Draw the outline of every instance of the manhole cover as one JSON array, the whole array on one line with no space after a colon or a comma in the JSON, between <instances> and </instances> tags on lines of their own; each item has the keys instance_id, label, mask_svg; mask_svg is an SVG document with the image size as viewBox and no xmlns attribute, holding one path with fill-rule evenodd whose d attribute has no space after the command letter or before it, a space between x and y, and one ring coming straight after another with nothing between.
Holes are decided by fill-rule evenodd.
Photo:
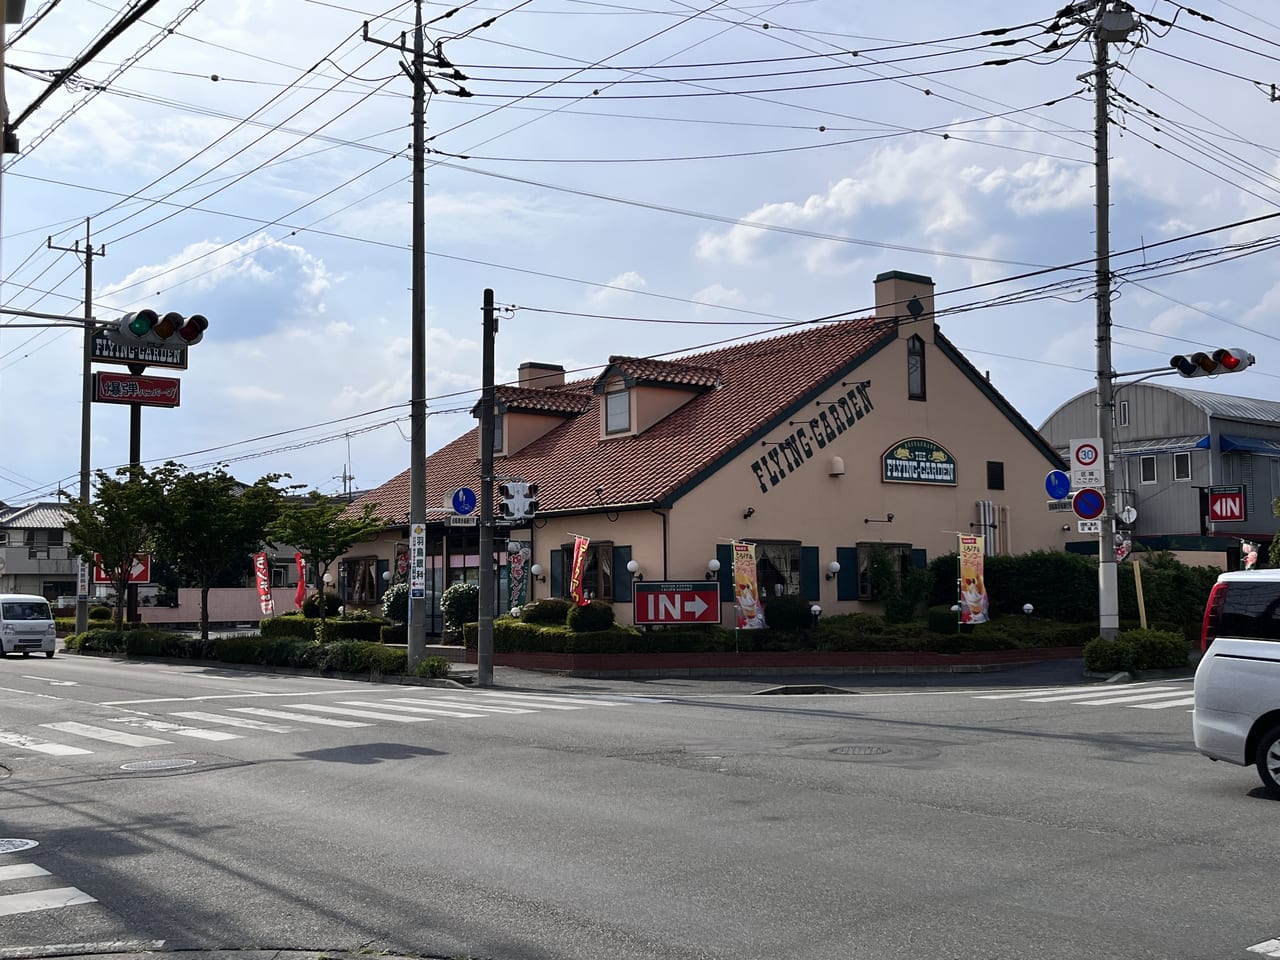
<instances>
[{"instance_id":1,"label":"manhole cover","mask_svg":"<svg viewBox=\"0 0 1280 960\"><path fill-rule=\"evenodd\" d=\"M137 761L124 764L121 769L132 772L147 771L158 771L184 768L196 765L197 761L189 759L159 759L155 760Z\"/></svg>"},{"instance_id":2,"label":"manhole cover","mask_svg":"<svg viewBox=\"0 0 1280 960\"><path fill-rule=\"evenodd\" d=\"M890 753L891 749L883 746L867 745L846 745L831 749L830 753L846 756L868 757L885 755Z\"/></svg>"},{"instance_id":3,"label":"manhole cover","mask_svg":"<svg viewBox=\"0 0 1280 960\"><path fill-rule=\"evenodd\" d=\"M0 854L7 853L17 852L30 849L38 845L38 842L30 839L18 839L0 838Z\"/></svg>"}]
</instances>

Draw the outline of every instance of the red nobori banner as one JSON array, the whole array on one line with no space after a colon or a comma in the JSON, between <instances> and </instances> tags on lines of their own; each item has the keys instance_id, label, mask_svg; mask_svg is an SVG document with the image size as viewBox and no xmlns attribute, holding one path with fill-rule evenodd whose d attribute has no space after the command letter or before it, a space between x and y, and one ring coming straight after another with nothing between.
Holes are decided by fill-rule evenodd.
<instances>
[{"instance_id":1,"label":"red nobori banner","mask_svg":"<svg viewBox=\"0 0 1280 960\"><path fill-rule=\"evenodd\" d=\"M96 372L93 374L94 402L101 402L173 407L179 406L180 382L177 378Z\"/></svg>"}]
</instances>

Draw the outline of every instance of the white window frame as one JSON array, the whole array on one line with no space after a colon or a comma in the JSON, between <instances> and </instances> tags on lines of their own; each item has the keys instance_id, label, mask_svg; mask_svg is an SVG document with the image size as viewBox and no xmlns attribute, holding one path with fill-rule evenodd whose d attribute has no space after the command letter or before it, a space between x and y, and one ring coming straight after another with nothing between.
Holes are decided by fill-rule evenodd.
<instances>
[{"instance_id":1,"label":"white window frame","mask_svg":"<svg viewBox=\"0 0 1280 960\"><path fill-rule=\"evenodd\" d=\"M1174 482L1188 482L1192 480L1192 463L1190 451L1179 451L1172 454L1173 467L1172 470L1172 478ZM1179 471L1179 463L1185 464L1185 471Z\"/></svg>"},{"instance_id":2,"label":"white window frame","mask_svg":"<svg viewBox=\"0 0 1280 960\"><path fill-rule=\"evenodd\" d=\"M1124 427L1129 425L1129 403L1126 399L1119 401L1119 414L1118 425Z\"/></svg>"},{"instance_id":3,"label":"white window frame","mask_svg":"<svg viewBox=\"0 0 1280 960\"><path fill-rule=\"evenodd\" d=\"M1139 480L1140 484L1153 484L1158 483L1158 476L1157 457L1153 454L1139 456L1139 464L1138 468ZM1149 463L1151 476L1149 480L1146 475L1146 468Z\"/></svg>"},{"instance_id":4,"label":"white window frame","mask_svg":"<svg viewBox=\"0 0 1280 960\"><path fill-rule=\"evenodd\" d=\"M630 391L625 389L609 391L604 394L604 404L605 434L611 434L625 433L631 431ZM620 415L623 419L622 425L617 425L617 419Z\"/></svg>"}]
</instances>

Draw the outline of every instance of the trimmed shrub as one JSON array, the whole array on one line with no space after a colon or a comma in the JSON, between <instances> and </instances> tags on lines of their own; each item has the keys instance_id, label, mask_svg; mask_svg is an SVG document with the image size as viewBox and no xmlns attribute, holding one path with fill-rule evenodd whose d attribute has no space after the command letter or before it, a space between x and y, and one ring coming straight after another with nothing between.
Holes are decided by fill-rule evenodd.
<instances>
[{"instance_id":1,"label":"trimmed shrub","mask_svg":"<svg viewBox=\"0 0 1280 960\"><path fill-rule=\"evenodd\" d=\"M811 602L800 596L789 594L770 598L763 604L765 617L768 627L773 630L804 630L813 625L813 617L810 611Z\"/></svg>"},{"instance_id":2,"label":"trimmed shrub","mask_svg":"<svg viewBox=\"0 0 1280 960\"><path fill-rule=\"evenodd\" d=\"M477 584L467 583L457 583L445 590L441 596L441 608L445 630L461 630L466 624L478 621L479 591Z\"/></svg>"},{"instance_id":3,"label":"trimmed shrub","mask_svg":"<svg viewBox=\"0 0 1280 960\"><path fill-rule=\"evenodd\" d=\"M276 638L289 637L307 640L315 640L315 625L311 622L298 615L283 615L278 617L265 618L260 621L259 629L262 637L267 638Z\"/></svg>"},{"instance_id":4,"label":"trimmed shrub","mask_svg":"<svg viewBox=\"0 0 1280 960\"><path fill-rule=\"evenodd\" d=\"M1182 668L1187 666L1190 651L1189 644L1179 632L1147 629L1120 631L1114 640L1109 641L1097 636L1084 646L1084 663L1087 670L1103 672Z\"/></svg>"},{"instance_id":5,"label":"trimmed shrub","mask_svg":"<svg viewBox=\"0 0 1280 960\"><path fill-rule=\"evenodd\" d=\"M950 605L935 605L929 607L926 613L926 622L930 631L944 635L958 633L959 620L957 612L951 610Z\"/></svg>"},{"instance_id":6,"label":"trimmed shrub","mask_svg":"<svg viewBox=\"0 0 1280 960\"><path fill-rule=\"evenodd\" d=\"M96 621L102 621L111 620L113 615L112 607L99 605L90 607L88 611L88 619Z\"/></svg>"},{"instance_id":7,"label":"trimmed shrub","mask_svg":"<svg viewBox=\"0 0 1280 960\"><path fill-rule=\"evenodd\" d=\"M567 615L566 623L574 632L589 632L605 630L614 625L615 619L612 605L602 600L591 600L587 605L574 605Z\"/></svg>"},{"instance_id":8,"label":"trimmed shrub","mask_svg":"<svg viewBox=\"0 0 1280 960\"><path fill-rule=\"evenodd\" d=\"M410 596L410 587L408 583L397 583L388 587L383 595L381 603L383 615L389 621L402 624L407 622Z\"/></svg>"},{"instance_id":9,"label":"trimmed shrub","mask_svg":"<svg viewBox=\"0 0 1280 960\"><path fill-rule=\"evenodd\" d=\"M408 628L406 623L399 623L397 624L385 625L380 628L379 635L380 641L385 644L407 644L408 639L407 634Z\"/></svg>"},{"instance_id":10,"label":"trimmed shrub","mask_svg":"<svg viewBox=\"0 0 1280 960\"><path fill-rule=\"evenodd\" d=\"M305 598L302 608L303 617L318 620L321 616L321 595L313 592ZM341 601L337 593L332 591L324 591L323 598L325 617L332 617L336 616L341 605Z\"/></svg>"},{"instance_id":11,"label":"trimmed shrub","mask_svg":"<svg viewBox=\"0 0 1280 960\"><path fill-rule=\"evenodd\" d=\"M381 629L387 625L384 620L364 618L356 619L344 618L333 621L335 636L340 639L358 640L368 642L381 643Z\"/></svg>"},{"instance_id":12,"label":"trimmed shrub","mask_svg":"<svg viewBox=\"0 0 1280 960\"><path fill-rule=\"evenodd\" d=\"M566 624L570 609L574 606L570 601L559 598L543 598L526 605L521 611L521 619L528 624L559 625Z\"/></svg>"},{"instance_id":13,"label":"trimmed shrub","mask_svg":"<svg viewBox=\"0 0 1280 960\"><path fill-rule=\"evenodd\" d=\"M450 670L450 662L442 657L427 657L418 663L413 670L413 675L418 677L435 678L448 678Z\"/></svg>"}]
</instances>

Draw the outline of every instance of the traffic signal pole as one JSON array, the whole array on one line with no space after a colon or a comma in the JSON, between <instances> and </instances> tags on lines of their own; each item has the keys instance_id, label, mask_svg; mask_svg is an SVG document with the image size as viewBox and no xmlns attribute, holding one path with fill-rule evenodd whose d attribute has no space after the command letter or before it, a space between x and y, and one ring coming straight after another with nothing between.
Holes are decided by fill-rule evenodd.
<instances>
[{"instance_id":1,"label":"traffic signal pole","mask_svg":"<svg viewBox=\"0 0 1280 960\"><path fill-rule=\"evenodd\" d=\"M497 324L493 289L485 289L483 296L482 323L482 383L480 427L481 462L479 517L479 581L477 657L477 684L482 687L493 686L493 657L494 651L493 626L496 591L494 555L494 523L493 506L494 484L494 415L495 411L494 358Z\"/></svg>"}]
</instances>

